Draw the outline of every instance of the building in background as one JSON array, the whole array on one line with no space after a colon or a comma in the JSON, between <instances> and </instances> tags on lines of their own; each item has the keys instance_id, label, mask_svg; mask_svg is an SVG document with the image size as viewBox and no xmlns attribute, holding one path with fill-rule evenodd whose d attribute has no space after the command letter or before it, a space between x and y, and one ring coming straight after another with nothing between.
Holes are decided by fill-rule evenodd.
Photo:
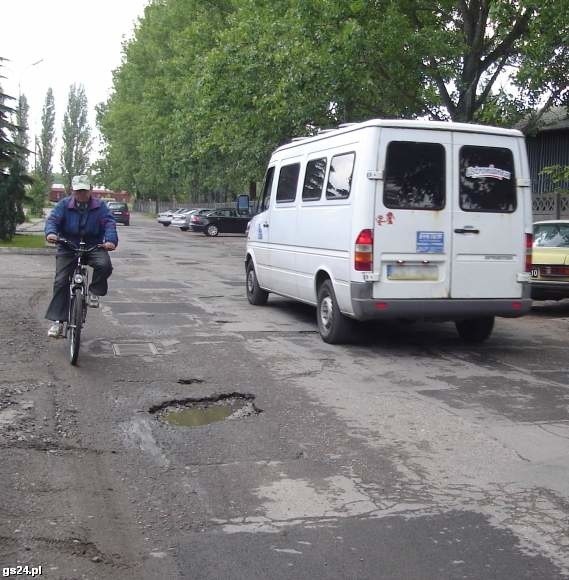
<instances>
[{"instance_id":1,"label":"building in background","mask_svg":"<svg viewBox=\"0 0 569 580\"><path fill-rule=\"evenodd\" d=\"M524 121L515 127L526 133L526 141L531 180L533 207L533 214L535 219L569 219L569 181L555 184L548 175L541 174L544 168L554 166L569 166L569 110L564 107L554 107L540 119L537 129L528 131L528 122Z\"/></svg>"},{"instance_id":2,"label":"building in background","mask_svg":"<svg viewBox=\"0 0 569 580\"><path fill-rule=\"evenodd\" d=\"M131 202L131 197L129 193L125 191L116 192L105 188L93 187L92 194L100 198L109 199L122 202L129 203ZM49 193L49 201L56 202L66 197L65 189L62 184L54 184Z\"/></svg>"}]
</instances>

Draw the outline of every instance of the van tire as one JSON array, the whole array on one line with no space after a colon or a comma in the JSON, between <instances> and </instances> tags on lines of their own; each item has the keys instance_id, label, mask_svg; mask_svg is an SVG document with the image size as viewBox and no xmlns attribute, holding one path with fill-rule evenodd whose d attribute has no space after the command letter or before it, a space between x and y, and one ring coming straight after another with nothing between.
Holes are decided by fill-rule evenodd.
<instances>
[{"instance_id":1,"label":"van tire","mask_svg":"<svg viewBox=\"0 0 569 580\"><path fill-rule=\"evenodd\" d=\"M353 321L342 314L338 305L331 280L325 280L319 288L317 299L317 321L319 333L324 341L330 344L341 344L347 342L352 334L353 330Z\"/></svg>"},{"instance_id":2,"label":"van tire","mask_svg":"<svg viewBox=\"0 0 569 580\"><path fill-rule=\"evenodd\" d=\"M269 293L261 288L258 283L253 263L252 260L248 262L246 270L246 288L247 298L250 304L258 306L265 305L267 302Z\"/></svg>"},{"instance_id":3,"label":"van tire","mask_svg":"<svg viewBox=\"0 0 569 580\"><path fill-rule=\"evenodd\" d=\"M462 340L468 343L481 343L490 337L493 329L495 317L493 316L487 316L478 318L455 321L456 328L459 335Z\"/></svg>"}]
</instances>

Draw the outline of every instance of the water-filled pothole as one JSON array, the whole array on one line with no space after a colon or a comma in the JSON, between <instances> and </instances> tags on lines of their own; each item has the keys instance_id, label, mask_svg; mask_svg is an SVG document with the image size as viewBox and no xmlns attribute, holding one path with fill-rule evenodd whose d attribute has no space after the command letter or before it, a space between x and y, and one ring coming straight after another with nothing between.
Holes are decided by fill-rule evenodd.
<instances>
[{"instance_id":1,"label":"water-filled pothole","mask_svg":"<svg viewBox=\"0 0 569 580\"><path fill-rule=\"evenodd\" d=\"M256 407L253 402L255 397L251 394L231 393L196 399L196 398L169 401L150 408L150 413L156 415L158 419L171 425L186 427L197 427L225 420L233 420L258 414L263 411Z\"/></svg>"}]
</instances>

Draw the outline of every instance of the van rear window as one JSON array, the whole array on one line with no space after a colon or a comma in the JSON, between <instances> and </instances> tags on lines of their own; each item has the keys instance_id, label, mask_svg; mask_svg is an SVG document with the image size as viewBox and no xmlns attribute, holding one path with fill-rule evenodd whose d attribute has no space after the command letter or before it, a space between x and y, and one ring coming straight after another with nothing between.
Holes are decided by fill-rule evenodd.
<instances>
[{"instance_id":1,"label":"van rear window","mask_svg":"<svg viewBox=\"0 0 569 580\"><path fill-rule=\"evenodd\" d=\"M291 165L282 166L280 170L276 195L276 203L290 202L295 200L300 168L300 163L291 164Z\"/></svg>"},{"instance_id":2,"label":"van rear window","mask_svg":"<svg viewBox=\"0 0 569 580\"><path fill-rule=\"evenodd\" d=\"M460 206L463 211L505 213L515 212L516 207L516 196L514 166L512 151L506 148L471 146L463 146L460 150Z\"/></svg>"},{"instance_id":3,"label":"van rear window","mask_svg":"<svg viewBox=\"0 0 569 580\"><path fill-rule=\"evenodd\" d=\"M445 150L442 144L436 143L393 141L388 144L386 157L383 201L386 208L397 209L441 210L445 205Z\"/></svg>"}]
</instances>

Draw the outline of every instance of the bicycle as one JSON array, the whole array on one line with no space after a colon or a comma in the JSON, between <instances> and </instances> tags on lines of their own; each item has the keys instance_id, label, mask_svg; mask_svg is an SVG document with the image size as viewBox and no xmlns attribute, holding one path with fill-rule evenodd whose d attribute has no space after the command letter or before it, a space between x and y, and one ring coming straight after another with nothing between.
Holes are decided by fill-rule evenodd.
<instances>
[{"instance_id":1,"label":"bicycle","mask_svg":"<svg viewBox=\"0 0 569 580\"><path fill-rule=\"evenodd\" d=\"M86 321L87 311L88 285L88 273L86 265L83 260L90 253L103 245L98 244L87 249L84 239L82 238L78 247L64 238L59 237L56 243L63 245L73 251L77 261L73 272L70 278L70 286L69 284L70 295L68 317L64 324L64 329L63 336L69 340L69 357L71 365L76 365L79 354L81 334L82 329Z\"/></svg>"}]
</instances>

